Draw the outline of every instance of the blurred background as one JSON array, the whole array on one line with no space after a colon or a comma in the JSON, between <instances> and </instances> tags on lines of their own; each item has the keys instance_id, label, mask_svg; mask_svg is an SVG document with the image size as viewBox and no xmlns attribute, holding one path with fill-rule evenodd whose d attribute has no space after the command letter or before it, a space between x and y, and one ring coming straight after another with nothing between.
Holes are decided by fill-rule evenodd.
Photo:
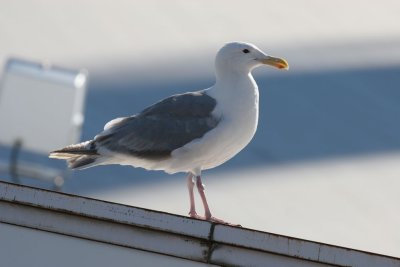
<instances>
[{"instance_id":1,"label":"blurred background","mask_svg":"<svg viewBox=\"0 0 400 267\"><path fill-rule=\"evenodd\" d=\"M32 1L0 1L0 61L3 65L10 56L39 61L48 61L68 68L89 70L89 79L82 135L82 140L90 139L103 129L104 124L115 117L131 115L162 98L174 94L206 88L214 83L213 62L216 51L225 43L231 41L244 41L253 43L269 54L287 59L291 68L287 72L261 67L253 73L260 89L260 118L258 131L251 144L232 160L217 168L204 172L204 180L211 209L215 216L245 227L400 257L400 38L400 2L387 0L373 1L320 1L314 0L288 1L124 1L66 1L32 0ZM124 166L102 166L75 172L65 181L62 191L157 210L186 215L189 209L189 202L184 174L168 175L162 172L151 172ZM42 182L24 178L24 184L47 187ZM8 148L3 146L0 155L7 159ZM49 160L50 165L64 165L60 161ZM63 99L43 99L43 103L59 101ZM2 180L11 181L7 175L1 175ZM21 112L27 112L21 104Z\"/></svg>"}]
</instances>

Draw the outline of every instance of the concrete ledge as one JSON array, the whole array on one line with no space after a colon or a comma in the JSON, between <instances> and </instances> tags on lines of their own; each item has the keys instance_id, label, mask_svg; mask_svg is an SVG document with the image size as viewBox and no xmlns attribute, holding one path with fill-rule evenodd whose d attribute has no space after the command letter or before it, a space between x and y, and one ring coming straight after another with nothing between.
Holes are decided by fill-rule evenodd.
<instances>
[{"instance_id":1,"label":"concrete ledge","mask_svg":"<svg viewBox=\"0 0 400 267\"><path fill-rule=\"evenodd\" d=\"M382 255L279 235L242 228L226 226L176 215L71 195L18 185L0 182L0 222L33 229L100 242L132 249L145 251L206 264L206 266L322 266L357 266L361 267L376 266L400 266L400 259Z\"/></svg>"}]
</instances>

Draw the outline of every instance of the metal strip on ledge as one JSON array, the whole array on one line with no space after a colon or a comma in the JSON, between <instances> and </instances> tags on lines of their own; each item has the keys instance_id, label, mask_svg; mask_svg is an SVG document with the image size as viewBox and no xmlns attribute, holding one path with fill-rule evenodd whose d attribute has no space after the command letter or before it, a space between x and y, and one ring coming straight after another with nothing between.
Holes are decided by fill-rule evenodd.
<instances>
[{"instance_id":1,"label":"metal strip on ledge","mask_svg":"<svg viewBox=\"0 0 400 267\"><path fill-rule=\"evenodd\" d=\"M106 243L204 263L226 266L347 266L367 267L371 266L400 267L400 259L392 257L279 235L237 227L226 226L166 213L113 203L72 195L7 183L0 181L0 222Z\"/></svg>"}]
</instances>

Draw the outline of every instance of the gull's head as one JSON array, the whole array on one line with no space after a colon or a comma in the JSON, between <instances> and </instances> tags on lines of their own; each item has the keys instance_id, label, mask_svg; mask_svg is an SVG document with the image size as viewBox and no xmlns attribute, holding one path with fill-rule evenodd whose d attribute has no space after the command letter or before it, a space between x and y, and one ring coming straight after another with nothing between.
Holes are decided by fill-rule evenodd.
<instances>
[{"instance_id":1,"label":"gull's head","mask_svg":"<svg viewBox=\"0 0 400 267\"><path fill-rule=\"evenodd\" d=\"M267 65L275 67L279 69L288 69L289 67L287 61L281 58L275 57L268 55L252 44L241 42L232 42L224 45L218 52L216 56L215 63L217 72L226 71L237 73L240 72L248 73L253 69L259 66L263 65Z\"/></svg>"}]
</instances>

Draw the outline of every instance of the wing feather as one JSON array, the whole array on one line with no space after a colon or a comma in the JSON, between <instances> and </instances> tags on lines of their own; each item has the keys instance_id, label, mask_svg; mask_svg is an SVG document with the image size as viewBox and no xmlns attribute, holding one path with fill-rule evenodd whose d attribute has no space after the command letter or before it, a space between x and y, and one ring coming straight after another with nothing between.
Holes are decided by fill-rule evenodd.
<instances>
[{"instance_id":1,"label":"wing feather","mask_svg":"<svg viewBox=\"0 0 400 267\"><path fill-rule=\"evenodd\" d=\"M203 91L198 92L175 95L165 99L147 108L140 113L130 117L120 118L113 120L106 124L105 131L95 138L97 144L115 152L122 153L145 158L151 158L168 157L172 151L200 137L217 126L219 122L219 118L213 116L212 112L215 108L216 104L216 100L209 96Z\"/></svg>"}]
</instances>

